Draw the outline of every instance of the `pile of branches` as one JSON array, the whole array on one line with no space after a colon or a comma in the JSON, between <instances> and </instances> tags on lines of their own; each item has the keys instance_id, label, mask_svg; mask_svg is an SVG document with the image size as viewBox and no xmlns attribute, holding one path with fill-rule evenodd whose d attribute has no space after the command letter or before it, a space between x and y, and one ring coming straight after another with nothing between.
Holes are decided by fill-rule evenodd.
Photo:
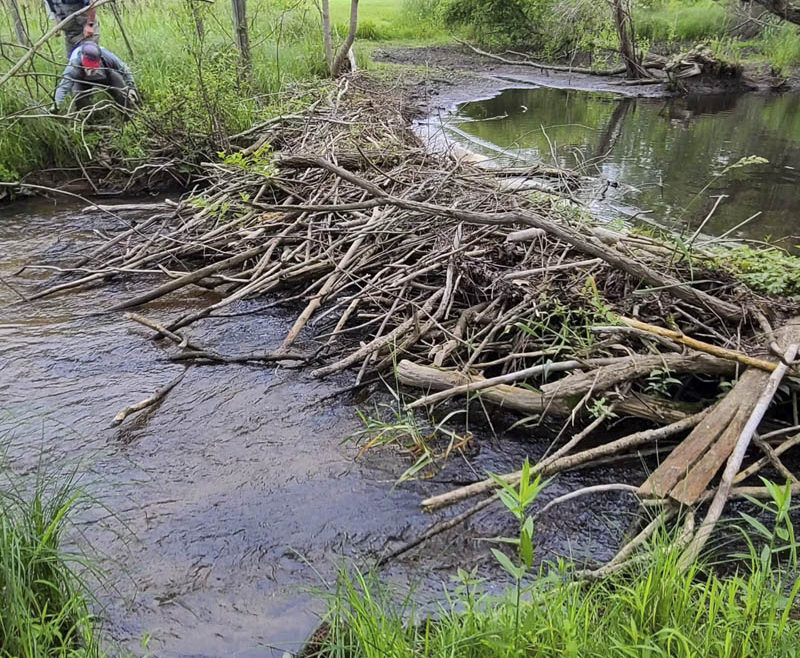
<instances>
[{"instance_id":1,"label":"pile of branches","mask_svg":"<svg viewBox=\"0 0 800 658\"><path fill-rule=\"evenodd\" d=\"M394 368L401 383L434 392L409 406L430 406L453 396L479 394L484 401L531 415L557 417L594 419L537 467L541 472L552 473L701 429L670 466L669 476L655 472L641 493L690 505L709 500L707 486L733 450L764 391L771 389L776 372L793 368L790 346L797 344L797 324L782 333L772 330L798 311L788 301L762 298L719 269L717 257L695 244L689 254L658 238L613 232L590 224L570 191L580 182L574 174L534 167L524 170L477 168L446 153L430 153L409 128L400 103L387 92L350 79L307 113L274 119L238 137L251 143L223 163L209 163L207 187L177 204L152 206L150 217L97 246L70 269L72 278L37 292L39 298L118 277L160 276L165 282L113 306L179 346L172 358L188 363L302 362L316 378L352 371L357 385ZM256 353L225 354L193 340L187 328L226 312L239 301L256 296L291 309L296 320L281 342ZM131 312L189 285L217 291L214 302L176 317L150 318ZM578 444L612 415L646 419L645 430L578 453ZM424 502L431 509L491 490L493 482L483 482ZM716 383L706 398L691 382L740 378L723 402L715 405ZM788 441L786 427L799 424L781 405L772 417L778 437ZM653 373L670 377L672 396L652 386ZM764 441L768 464L780 464L775 445ZM553 194L529 194L543 183ZM126 207L94 207L120 214ZM787 363L768 353L770 344Z\"/></svg>"}]
</instances>

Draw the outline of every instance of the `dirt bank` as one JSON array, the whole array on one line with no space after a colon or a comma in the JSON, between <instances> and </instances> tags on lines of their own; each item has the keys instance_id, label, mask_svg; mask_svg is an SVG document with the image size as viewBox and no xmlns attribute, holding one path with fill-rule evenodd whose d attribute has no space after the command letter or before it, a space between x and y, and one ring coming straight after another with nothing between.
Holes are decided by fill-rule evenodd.
<instances>
[{"instance_id":1,"label":"dirt bank","mask_svg":"<svg viewBox=\"0 0 800 658\"><path fill-rule=\"evenodd\" d=\"M446 109L463 102L493 96L505 89L515 87L538 86L612 93L635 98L660 98L681 95L666 84L628 85L621 76L608 76L540 70L529 66L515 66L502 63L479 55L465 47L456 45L446 45L420 48L399 47L379 49L372 54L376 62L426 68L424 80L417 85L426 91L427 110ZM752 64L745 67L743 80L734 84L698 78L689 80L687 90L693 94L706 94L756 91L768 93L776 87L777 79L765 65ZM791 76L780 90L800 90L797 76Z\"/></svg>"}]
</instances>

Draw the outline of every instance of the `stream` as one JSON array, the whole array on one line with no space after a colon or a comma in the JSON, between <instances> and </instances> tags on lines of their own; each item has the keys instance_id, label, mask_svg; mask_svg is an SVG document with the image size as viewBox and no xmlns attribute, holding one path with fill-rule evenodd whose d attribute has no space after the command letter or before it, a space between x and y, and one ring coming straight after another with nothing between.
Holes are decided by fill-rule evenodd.
<instances>
[{"instance_id":1,"label":"stream","mask_svg":"<svg viewBox=\"0 0 800 658\"><path fill-rule=\"evenodd\" d=\"M772 94L719 95L661 99L627 97L605 92L534 87L504 89L490 98L459 104L452 113L434 124L450 140L503 164L545 163L597 176L614 184L592 192L584 199L594 211L610 220L634 217L680 231L695 231L709 214L720 195L725 196L703 229L704 234L738 240L762 240L766 238L790 249L799 243L800 227L797 190L800 183L800 95ZM769 162L724 170L750 155L766 158Z\"/></svg>"},{"instance_id":2,"label":"stream","mask_svg":"<svg viewBox=\"0 0 800 658\"><path fill-rule=\"evenodd\" d=\"M103 285L26 303L20 299L42 288L57 272L21 267L41 264L68 267L99 233L109 236L147 217L125 214L123 220L81 211L82 204L41 199L0 206L0 436L13 477L34 478L39 471L57 479L76 471L86 492L97 502L78 514L73 541L104 569L106 576L97 586L101 617L108 639L133 655L225 657L278 656L297 650L316 625L323 604L309 595L308 587L322 587L345 558L355 559L416 536L437 519L420 511L419 500L483 476L485 471L506 472L517 469L527 453L535 460L548 446L529 431L505 432L517 418L493 413L490 426L476 414L477 454L453 457L434 478L393 486L413 459L398 449L372 450L356 461L357 446L344 440L362 426L350 397L324 398L352 381L351 375L329 381L316 381L300 369L249 365L194 366L161 403L111 429L110 422L122 408L146 398L184 368L168 360L172 347L149 340L149 331L118 314L99 312L164 280L161 274L114 279ZM441 599L443 585L459 566L497 575L486 543L474 539L512 533L514 522L494 508L389 565L384 574L401 586L415 581L421 601ZM611 493L570 502L542 519L536 531L541 557L609 560L631 520L632 502L623 494ZM295 315L279 307L242 315L265 300L252 300L231 308L231 316L193 324L188 333L199 342L229 354L278 348ZM543 501L578 487L597 483L642 481L642 466L623 462L562 475L547 491ZM161 322L208 303L213 293L188 288L145 306L140 312Z\"/></svg>"}]
</instances>

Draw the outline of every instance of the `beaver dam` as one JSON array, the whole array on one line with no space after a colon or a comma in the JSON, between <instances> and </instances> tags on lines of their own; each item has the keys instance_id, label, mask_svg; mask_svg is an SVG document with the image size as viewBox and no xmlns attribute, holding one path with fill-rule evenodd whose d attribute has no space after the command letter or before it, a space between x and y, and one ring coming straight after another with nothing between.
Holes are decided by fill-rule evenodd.
<instances>
[{"instance_id":1,"label":"beaver dam","mask_svg":"<svg viewBox=\"0 0 800 658\"><path fill-rule=\"evenodd\" d=\"M619 232L596 225L572 193L583 183L577 172L541 166L482 169L447 153L431 153L410 128L402 100L364 80L349 79L308 111L272 120L235 137L242 149L207 167L207 185L177 202L90 207L91 211L121 217L146 210L148 215L113 236L104 235L27 299L28 303L122 280L149 284L147 291L127 296L117 287L114 301L96 312L148 330L184 370L120 411L113 423L124 424L179 390L188 369L247 363L300 368L316 378L335 378L335 395L398 383L407 415L435 428L420 443L397 426L373 424L363 450L394 440L410 448L412 473L432 476L448 454L468 456L475 440L453 410L476 407L478 415L515 414L518 427L550 437L550 446L532 469L546 476L615 459L653 459L651 472L639 480L608 483L599 489L631 492L644 508L664 510L621 546L615 558L584 573L596 577L619 569L651 535L680 514L685 561L693 559L703 547L730 499L768 496L757 475L799 483L782 456L800 442L798 346L800 327L796 262L789 257L725 250L696 234L677 242L669 233L650 231ZM496 482L479 473L470 481L419 501L430 512L479 496L478 501L376 555L382 563L453 527L494 502ZM222 333L215 334L215 318L224 318L225 332L234 331L237 316L251 321L279 306L291 310L294 320L277 349L237 352ZM753 261L771 269L763 275L784 282L780 295L767 295L752 275ZM174 315L163 302L174 294L197 296L193 309ZM570 492L564 499L598 494L597 486ZM519 480L519 471L502 476L508 483Z\"/></svg>"}]
</instances>

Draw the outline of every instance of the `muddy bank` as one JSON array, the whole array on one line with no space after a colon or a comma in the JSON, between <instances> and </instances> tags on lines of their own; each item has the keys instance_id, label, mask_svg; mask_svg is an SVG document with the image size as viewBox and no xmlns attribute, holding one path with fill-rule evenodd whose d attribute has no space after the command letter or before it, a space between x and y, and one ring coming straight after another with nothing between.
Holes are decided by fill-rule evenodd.
<instances>
[{"instance_id":1,"label":"muddy bank","mask_svg":"<svg viewBox=\"0 0 800 658\"><path fill-rule=\"evenodd\" d=\"M414 459L394 449L372 451L356 462L357 446L342 441L361 426L353 398L322 399L347 381L315 381L301 370L241 365L195 367L158 407L111 429L110 420L123 407L147 397L182 370L167 360L167 346L147 340L147 332L116 314L89 315L150 286L147 276L23 305L8 286L0 286L0 360L0 434L9 444L9 464L15 473L33 475L43 452L47 462L81 471L88 492L102 504L79 519L81 539L109 574L99 592L109 636L133 654L142 654L141 639L149 634L151 656L265 656L297 649L315 625L320 608L302 588L322 585L318 573L329 579L344 556L359 559L417 535L439 517L420 512L420 498L482 477L486 469L502 473L518 466L527 454L540 457L548 445L533 430L505 435L514 418L492 415L494 434L484 424L475 429L477 449L453 460L434 478L393 487L397 477ZM0 207L0 275L24 296L40 289L52 272L31 269L16 277L15 271L28 264L68 265L98 230L109 236L127 227L97 214L84 214L74 205L41 200ZM422 577L421 598L436 598L453 568L478 565L485 574L494 573L487 545L476 538L511 533L513 524L493 508L388 566L386 573L399 584ZM608 560L629 523L632 503L619 494L574 502L543 518L539 527L540 556L567 555ZM264 299L233 306L230 316L192 326L190 336L228 352L268 349L280 343L294 316L281 307L242 317L242 312L265 303ZM641 469L636 461L583 472L565 473L547 492L547 498L589 483L641 479ZM208 302L213 294L191 288L151 307L152 312L176 315ZM360 402L368 412L381 395Z\"/></svg>"},{"instance_id":2,"label":"muddy bank","mask_svg":"<svg viewBox=\"0 0 800 658\"><path fill-rule=\"evenodd\" d=\"M632 98L664 98L680 94L664 84L633 86L624 84L622 76L600 76L552 71L541 71L529 66L512 66L483 57L462 46L447 45L418 48L403 47L378 49L373 54L373 60L384 63L418 67L430 67L419 87L424 87L429 103L428 108L448 109L459 103L493 96L505 89L532 86L544 86L560 89L573 89L586 91L609 92ZM760 65L749 65L745 71L746 82L733 88L729 85L721 86L711 81L690 81L689 92L703 94L757 91L769 93L775 83L771 71ZM793 75L782 89L788 90L799 89L798 80Z\"/></svg>"}]
</instances>

